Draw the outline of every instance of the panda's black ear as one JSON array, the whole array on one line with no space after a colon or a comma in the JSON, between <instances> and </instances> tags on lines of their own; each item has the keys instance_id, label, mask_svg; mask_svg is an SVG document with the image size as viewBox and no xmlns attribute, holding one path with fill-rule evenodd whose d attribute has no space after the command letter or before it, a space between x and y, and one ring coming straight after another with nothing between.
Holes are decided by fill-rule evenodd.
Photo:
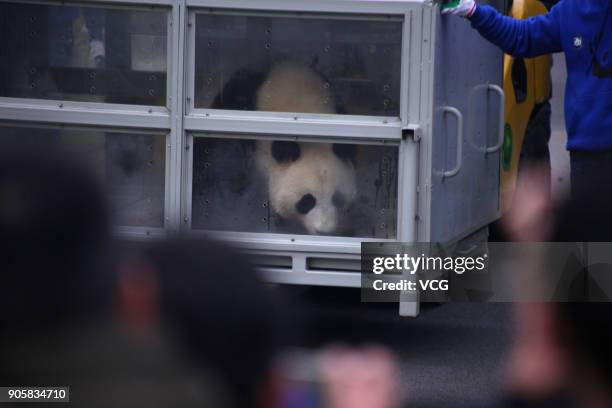
<instances>
[{"instance_id":1,"label":"panda's black ear","mask_svg":"<svg viewBox=\"0 0 612 408\"><path fill-rule=\"evenodd\" d=\"M333 144L332 148L335 155L339 158L343 160L349 160L354 161L357 155L357 145L353 144Z\"/></svg>"},{"instance_id":2,"label":"panda's black ear","mask_svg":"<svg viewBox=\"0 0 612 408\"><path fill-rule=\"evenodd\" d=\"M279 141L273 141L271 148L271 152L274 159L279 163L291 161L291 162L295 161L299 158L301 153L299 144L295 142Z\"/></svg>"}]
</instances>

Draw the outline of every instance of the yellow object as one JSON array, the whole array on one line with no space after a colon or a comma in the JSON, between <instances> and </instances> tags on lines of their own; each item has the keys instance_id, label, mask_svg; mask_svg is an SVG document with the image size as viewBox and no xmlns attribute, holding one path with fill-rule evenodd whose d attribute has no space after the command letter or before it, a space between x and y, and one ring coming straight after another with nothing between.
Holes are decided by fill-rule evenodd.
<instances>
[{"instance_id":1,"label":"yellow object","mask_svg":"<svg viewBox=\"0 0 612 408\"><path fill-rule=\"evenodd\" d=\"M506 95L505 118L505 138L502 151L501 188L501 208L503 213L510 207L515 190L521 149L529 121L535 106L550 99L551 89L550 70L552 62L551 56L547 55L534 58L516 59L509 55L504 55L504 90ZM539 0L514 0L508 15L514 18L525 19L529 17L547 13L546 7Z\"/></svg>"}]
</instances>

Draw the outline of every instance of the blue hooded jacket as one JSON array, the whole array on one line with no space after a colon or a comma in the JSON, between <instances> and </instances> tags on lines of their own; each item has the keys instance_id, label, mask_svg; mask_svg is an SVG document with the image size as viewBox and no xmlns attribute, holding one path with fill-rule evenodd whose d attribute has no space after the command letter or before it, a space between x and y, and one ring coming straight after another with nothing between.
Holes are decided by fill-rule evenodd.
<instances>
[{"instance_id":1,"label":"blue hooded jacket","mask_svg":"<svg viewBox=\"0 0 612 408\"><path fill-rule=\"evenodd\" d=\"M479 4L470 19L472 26L478 30L483 37L500 47L505 52L516 57L530 57L564 51L566 57L567 73L565 104L565 118L568 135L567 150L586 151L612 151L612 0L562 0L546 14L519 21L503 15L489 6Z\"/></svg>"}]
</instances>

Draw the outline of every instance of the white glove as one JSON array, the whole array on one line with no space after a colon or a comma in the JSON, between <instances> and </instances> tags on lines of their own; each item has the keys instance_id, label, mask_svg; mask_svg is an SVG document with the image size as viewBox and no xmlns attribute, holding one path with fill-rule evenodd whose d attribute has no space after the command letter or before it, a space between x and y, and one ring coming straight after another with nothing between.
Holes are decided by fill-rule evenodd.
<instances>
[{"instance_id":1,"label":"white glove","mask_svg":"<svg viewBox=\"0 0 612 408\"><path fill-rule=\"evenodd\" d=\"M457 15L466 18L470 18L473 14L477 6L475 0L451 0L446 4L442 3L442 14L448 14Z\"/></svg>"}]
</instances>

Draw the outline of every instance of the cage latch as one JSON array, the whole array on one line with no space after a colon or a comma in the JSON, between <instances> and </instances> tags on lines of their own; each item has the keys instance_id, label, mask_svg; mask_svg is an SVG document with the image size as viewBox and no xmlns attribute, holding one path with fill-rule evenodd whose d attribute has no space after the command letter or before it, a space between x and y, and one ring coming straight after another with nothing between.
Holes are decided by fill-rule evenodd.
<instances>
[{"instance_id":1,"label":"cage latch","mask_svg":"<svg viewBox=\"0 0 612 408\"><path fill-rule=\"evenodd\" d=\"M420 126L418 125L412 124L408 124L402 128L402 140L406 140L410 137L412 138L414 142L417 142L421 140L422 134L422 130Z\"/></svg>"}]
</instances>

